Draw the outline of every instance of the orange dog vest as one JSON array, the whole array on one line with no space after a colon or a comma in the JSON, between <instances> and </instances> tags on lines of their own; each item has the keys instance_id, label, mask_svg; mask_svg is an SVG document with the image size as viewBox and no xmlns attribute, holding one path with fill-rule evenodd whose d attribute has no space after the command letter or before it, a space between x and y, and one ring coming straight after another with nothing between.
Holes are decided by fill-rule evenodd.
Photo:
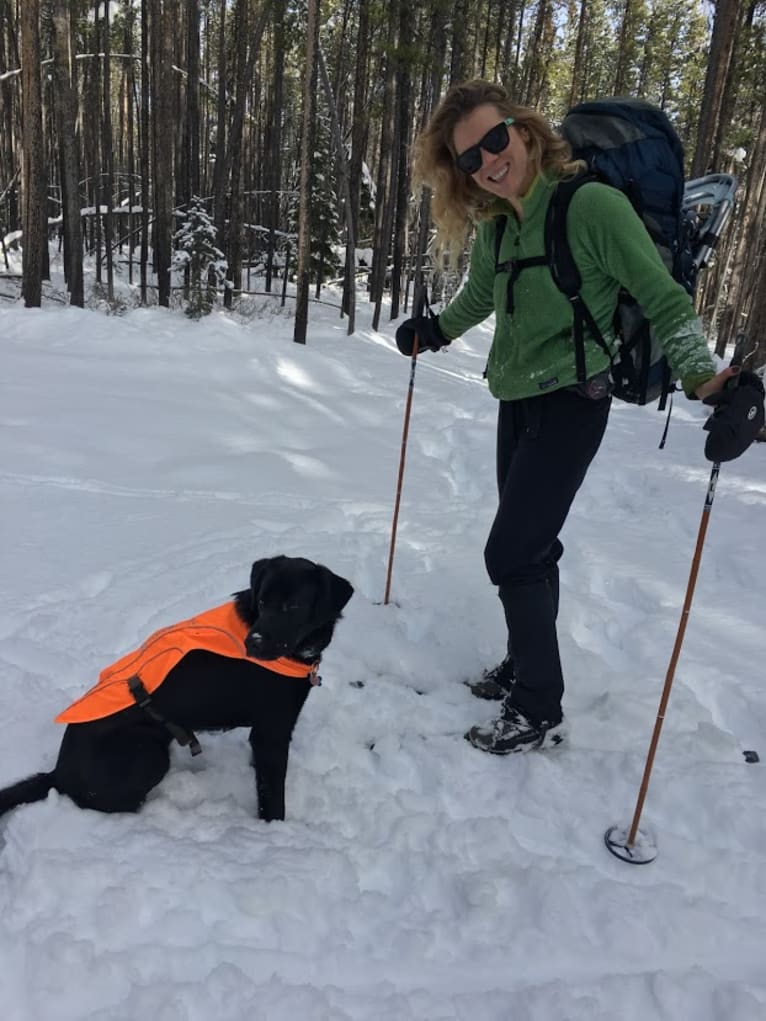
<instances>
[{"instance_id":1,"label":"orange dog vest","mask_svg":"<svg viewBox=\"0 0 766 1021\"><path fill-rule=\"evenodd\" d=\"M98 683L54 719L59 723L82 723L107 717L137 704L129 686L129 681L137 676L149 694L157 690L169 673L187 653L196 650L204 650L228 657L246 659L273 672L290 677L308 679L316 685L318 664L311 666L283 657L273 660L260 660L247 655L245 642L249 629L236 611L235 603L231 601L189 619L156 631L137 649L127 654L100 673Z\"/></svg>"}]
</instances>

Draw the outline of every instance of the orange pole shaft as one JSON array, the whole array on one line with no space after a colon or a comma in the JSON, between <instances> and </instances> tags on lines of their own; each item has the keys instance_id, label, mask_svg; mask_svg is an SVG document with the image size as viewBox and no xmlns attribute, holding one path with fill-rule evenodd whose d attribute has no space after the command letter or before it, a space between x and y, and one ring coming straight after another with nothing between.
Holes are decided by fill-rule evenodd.
<instances>
[{"instance_id":1,"label":"orange pole shaft","mask_svg":"<svg viewBox=\"0 0 766 1021\"><path fill-rule=\"evenodd\" d=\"M702 552L720 468L720 463L714 463L712 470L701 520L684 603L674 646L669 664L648 754L632 822L626 843L627 848L634 845L645 798L673 681L689 616L701 559Z\"/></svg>"},{"instance_id":2,"label":"orange pole shaft","mask_svg":"<svg viewBox=\"0 0 766 1021\"><path fill-rule=\"evenodd\" d=\"M384 600L384 605L388 605L389 601L391 585L393 563L403 480L409 426L414 388L414 381L419 343L417 334L414 339L407 399L406 401L401 446L400 460L391 537Z\"/></svg>"}]
</instances>

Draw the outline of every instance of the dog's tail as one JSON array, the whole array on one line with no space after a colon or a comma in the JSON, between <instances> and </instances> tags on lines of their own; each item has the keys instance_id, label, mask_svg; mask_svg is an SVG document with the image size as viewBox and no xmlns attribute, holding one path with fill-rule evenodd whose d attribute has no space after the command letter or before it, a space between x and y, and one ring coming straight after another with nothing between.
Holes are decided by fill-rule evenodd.
<instances>
[{"instance_id":1,"label":"dog's tail","mask_svg":"<svg viewBox=\"0 0 766 1021\"><path fill-rule=\"evenodd\" d=\"M35 774L7 788L0 790L0 815L19 805L43 800L54 786L54 772Z\"/></svg>"}]
</instances>

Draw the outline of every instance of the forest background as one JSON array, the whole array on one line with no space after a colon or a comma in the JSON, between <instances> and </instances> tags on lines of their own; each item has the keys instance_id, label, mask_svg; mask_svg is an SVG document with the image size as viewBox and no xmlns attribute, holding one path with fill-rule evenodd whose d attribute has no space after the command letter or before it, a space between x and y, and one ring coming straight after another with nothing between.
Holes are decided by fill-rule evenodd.
<instances>
[{"instance_id":1,"label":"forest background","mask_svg":"<svg viewBox=\"0 0 766 1021\"><path fill-rule=\"evenodd\" d=\"M719 355L743 331L754 344L753 368L766 364L766 0L443 0L298 0L0 0L0 274L13 278L12 247L24 250L20 292L27 307L38 307L45 297L117 312L126 306L125 289L115 290L115 277L128 281L135 304L181 305L202 288L202 312L217 300L237 309L253 292L277 293L295 303L295 341L306 342L310 304L329 282L352 335L360 278L374 307L374 328L383 310L396 319L425 284L437 299L450 296L459 282L430 258L428 196L412 190L412 142L449 84L476 75L503 82L517 101L537 107L556 125L573 102L610 95L642 96L662 107L676 126L687 153L689 178L713 170L738 176L737 209L696 298ZM65 291L45 286L56 242L63 260Z\"/></svg>"}]
</instances>

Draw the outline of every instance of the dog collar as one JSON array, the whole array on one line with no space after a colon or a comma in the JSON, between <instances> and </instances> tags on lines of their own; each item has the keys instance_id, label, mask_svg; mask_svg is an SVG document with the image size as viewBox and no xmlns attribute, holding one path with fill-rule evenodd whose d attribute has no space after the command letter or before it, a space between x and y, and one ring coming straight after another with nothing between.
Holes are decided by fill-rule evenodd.
<instances>
[{"instance_id":1,"label":"dog collar","mask_svg":"<svg viewBox=\"0 0 766 1021\"><path fill-rule=\"evenodd\" d=\"M281 657L271 660L266 660L248 656L248 660L270 671L288 677L308 679L313 686L321 684L321 679L318 673L319 665L319 660L310 665L287 657Z\"/></svg>"}]
</instances>

